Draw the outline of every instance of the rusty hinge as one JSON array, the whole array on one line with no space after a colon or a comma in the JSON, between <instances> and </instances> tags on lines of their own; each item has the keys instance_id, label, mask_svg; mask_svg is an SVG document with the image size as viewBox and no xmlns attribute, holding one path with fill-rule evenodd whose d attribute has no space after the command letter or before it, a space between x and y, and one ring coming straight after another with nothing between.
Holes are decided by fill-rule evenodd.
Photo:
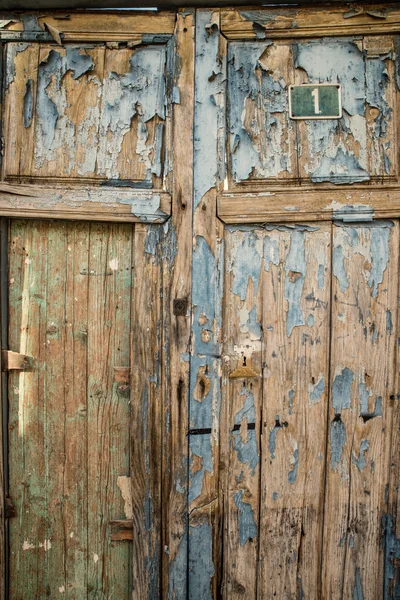
<instances>
[{"instance_id":1,"label":"rusty hinge","mask_svg":"<svg viewBox=\"0 0 400 600\"><path fill-rule=\"evenodd\" d=\"M33 357L4 349L2 349L2 371L17 370L28 370L32 368L34 361Z\"/></svg>"}]
</instances>

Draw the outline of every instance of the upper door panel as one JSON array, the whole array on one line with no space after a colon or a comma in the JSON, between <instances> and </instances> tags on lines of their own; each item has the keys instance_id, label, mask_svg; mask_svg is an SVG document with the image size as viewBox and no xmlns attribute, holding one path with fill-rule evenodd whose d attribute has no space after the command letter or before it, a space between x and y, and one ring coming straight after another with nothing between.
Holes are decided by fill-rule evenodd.
<instances>
[{"instance_id":1,"label":"upper door panel","mask_svg":"<svg viewBox=\"0 0 400 600\"><path fill-rule=\"evenodd\" d=\"M232 182L260 181L291 182L329 182L337 184L355 183L378 179L387 181L395 177L396 138L395 133L396 95L394 71L394 41L391 36L371 37L360 37L354 38L340 38L296 40L231 41L228 52L229 147L230 175ZM342 118L293 121L289 116L289 85L339 83L342 89Z\"/></svg>"}]
</instances>

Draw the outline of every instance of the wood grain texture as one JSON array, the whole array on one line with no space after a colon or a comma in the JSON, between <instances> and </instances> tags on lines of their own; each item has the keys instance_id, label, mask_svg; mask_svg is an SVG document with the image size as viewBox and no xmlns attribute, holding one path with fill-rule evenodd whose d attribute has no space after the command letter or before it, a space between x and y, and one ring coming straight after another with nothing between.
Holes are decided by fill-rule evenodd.
<instances>
[{"instance_id":1,"label":"wood grain texture","mask_svg":"<svg viewBox=\"0 0 400 600\"><path fill-rule=\"evenodd\" d=\"M270 7L266 9L245 7L234 9L221 9L221 31L228 39L285 38L295 38L311 36L316 37L335 35L341 35L370 34L384 32L399 31L400 11L396 3L381 3L362 6L362 8L355 8L344 6L320 6L317 10L312 6L304 7Z\"/></svg>"},{"instance_id":2,"label":"wood grain texture","mask_svg":"<svg viewBox=\"0 0 400 600\"><path fill-rule=\"evenodd\" d=\"M225 315L223 327L224 334L223 354L224 358L221 417L227 425L221 426L221 437L220 466L227 484L224 520L224 569L223 590L224 598L257 598L258 553L260 534L260 432L262 420L262 352L263 336L262 325L264 305L262 281L263 242L264 232L259 230L248 232L237 230L229 231L225 231L225 290L224 299Z\"/></svg>"},{"instance_id":3,"label":"wood grain texture","mask_svg":"<svg viewBox=\"0 0 400 600\"><path fill-rule=\"evenodd\" d=\"M257 189L252 192L228 192L218 196L218 216L226 224L245 223L296 222L330 221L337 219L345 219L349 221L366 220L385 218L397 218L400 214L400 187L393 185L372 188L368 187L354 186L344 189L306 187L285 189L275 187L266 192Z\"/></svg>"},{"instance_id":4,"label":"wood grain texture","mask_svg":"<svg viewBox=\"0 0 400 600\"><path fill-rule=\"evenodd\" d=\"M333 226L332 343L330 389L330 405L324 533L323 596L334 598L347 598L360 597L371 599L383 596L384 574L384 547L381 542L383 517L387 512L393 399L395 382L394 364L396 341L398 279L397 258L399 239L397 222L381 221L369 226Z\"/></svg>"},{"instance_id":5,"label":"wood grain texture","mask_svg":"<svg viewBox=\"0 0 400 600\"><path fill-rule=\"evenodd\" d=\"M124 517L124 504L116 477L129 473L129 429L125 426L129 421L129 398L120 396L113 380L113 364L129 361L130 292L132 272L132 229L130 225L122 226L13 221L11 228L10 253L10 345L35 355L35 368L31 371L10 375L9 397L10 409L10 494L18 516L10 521L10 595L23 598L65 594L72 598L115 594L120 598L129 598L130 550L126 545L113 545L110 540L109 520Z\"/></svg>"},{"instance_id":6,"label":"wood grain texture","mask_svg":"<svg viewBox=\"0 0 400 600\"><path fill-rule=\"evenodd\" d=\"M161 372L160 368L162 303L162 265L160 259L161 248L159 243L152 244L157 238L159 228L139 225L135 227L134 265L135 269L132 310L132 345L131 356L132 368L130 461L133 525L132 595L136 599L155 598L159 596L161 583L160 562L162 544L161 539L161 464L163 434L162 429Z\"/></svg>"},{"instance_id":7,"label":"wood grain texture","mask_svg":"<svg viewBox=\"0 0 400 600\"><path fill-rule=\"evenodd\" d=\"M188 411L190 378L191 306L192 221L193 215L193 144L194 92L194 62L195 14L191 9L178 13L173 44L172 86L179 91L179 103L173 105L172 126L171 134L173 141L171 178L172 190L172 218L164 229L163 239L164 251L164 262L163 266L164 288L163 292L165 317L163 339L164 409L163 474L163 545L164 549L162 561L163 575L162 593L166 597L178 600L187 598L188 530ZM179 300L186 304L184 312L175 315L174 303Z\"/></svg>"},{"instance_id":8,"label":"wood grain texture","mask_svg":"<svg viewBox=\"0 0 400 600\"><path fill-rule=\"evenodd\" d=\"M196 17L195 123L194 128L194 218L193 224L192 299L193 304L189 420L189 566L188 582L190 597L194 599L197 595L207 600L216 599L220 585L222 553L220 530L222 522L222 497L219 493L219 417L221 405L220 375L221 365L222 288L223 282L221 264L223 253L221 224L216 218L216 189L223 171L223 150L225 142L225 118L224 101L226 74L226 42L219 34L219 15L210 10L198 10Z\"/></svg>"}]
</instances>

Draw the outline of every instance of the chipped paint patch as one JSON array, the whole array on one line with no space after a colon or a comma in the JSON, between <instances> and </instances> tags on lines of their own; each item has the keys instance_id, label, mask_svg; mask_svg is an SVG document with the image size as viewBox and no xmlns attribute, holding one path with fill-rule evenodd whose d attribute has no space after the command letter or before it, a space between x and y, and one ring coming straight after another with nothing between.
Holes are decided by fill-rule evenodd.
<instances>
[{"instance_id":1,"label":"chipped paint patch","mask_svg":"<svg viewBox=\"0 0 400 600\"><path fill-rule=\"evenodd\" d=\"M356 569L355 580L355 582L353 594L353 600L364 600L364 597L363 590L361 582L360 569L358 566Z\"/></svg>"},{"instance_id":2,"label":"chipped paint patch","mask_svg":"<svg viewBox=\"0 0 400 600\"><path fill-rule=\"evenodd\" d=\"M187 531L185 536L183 535L180 541L177 554L170 564L169 571L169 577L168 600L187 600L186 587L187 589L187 554L188 550L187 537Z\"/></svg>"},{"instance_id":3,"label":"chipped paint patch","mask_svg":"<svg viewBox=\"0 0 400 600\"><path fill-rule=\"evenodd\" d=\"M288 474L288 480L290 484L294 484L296 480L298 467L299 455L298 445L296 440L290 438L290 442L293 450L293 455L290 459L290 464L291 462L292 468Z\"/></svg>"},{"instance_id":4,"label":"chipped paint patch","mask_svg":"<svg viewBox=\"0 0 400 600\"><path fill-rule=\"evenodd\" d=\"M351 408L351 389L354 377L353 372L348 368L343 368L338 366L335 371L335 377L332 386L332 405L336 415L341 414L342 410Z\"/></svg>"},{"instance_id":5,"label":"chipped paint patch","mask_svg":"<svg viewBox=\"0 0 400 600\"><path fill-rule=\"evenodd\" d=\"M121 492L122 498L124 502L124 508L125 516L128 520L133 518L132 492L131 485L131 478L126 476L119 476L117 479L117 485Z\"/></svg>"},{"instance_id":6,"label":"chipped paint patch","mask_svg":"<svg viewBox=\"0 0 400 600\"><path fill-rule=\"evenodd\" d=\"M344 444L345 446L347 438L345 424L341 420L339 416L331 423L330 434L331 458L331 468L334 470L338 470L336 465L340 465Z\"/></svg>"},{"instance_id":7,"label":"chipped paint patch","mask_svg":"<svg viewBox=\"0 0 400 600\"><path fill-rule=\"evenodd\" d=\"M320 373L317 381L314 385L313 383L308 384L309 402L310 405L320 402L322 394L324 393L325 387L324 377L322 373Z\"/></svg>"},{"instance_id":8,"label":"chipped paint patch","mask_svg":"<svg viewBox=\"0 0 400 600\"><path fill-rule=\"evenodd\" d=\"M256 429L248 429L248 424L255 424L256 419L254 399L254 396L250 390L244 388L239 395L244 398L243 407L237 412L234 418L234 424L240 427L239 431L232 431L232 440L233 446L238 455L239 462L244 465L248 465L253 475L255 474L255 469L259 462L259 456L257 446Z\"/></svg>"},{"instance_id":9,"label":"chipped paint patch","mask_svg":"<svg viewBox=\"0 0 400 600\"><path fill-rule=\"evenodd\" d=\"M369 444L368 440L362 440L360 444L359 455L358 459L353 451L352 456L352 462L356 465L360 472L362 472L364 468L366 463L365 458L365 454L369 449Z\"/></svg>"},{"instance_id":10,"label":"chipped paint patch","mask_svg":"<svg viewBox=\"0 0 400 600\"><path fill-rule=\"evenodd\" d=\"M234 499L238 512L238 519L239 541L240 545L243 546L249 541L251 541L257 538L257 527L255 522L253 510L250 504L243 501L243 497L245 493L244 490L237 490L234 495Z\"/></svg>"},{"instance_id":11,"label":"chipped paint patch","mask_svg":"<svg viewBox=\"0 0 400 600\"><path fill-rule=\"evenodd\" d=\"M305 324L304 315L301 306L301 300L303 291L306 272L305 245L304 232L296 230L291 233L290 248L286 261L285 268L286 275L285 280L285 298L288 303L288 310L286 320L286 327L287 335L289 338L294 328Z\"/></svg>"},{"instance_id":12,"label":"chipped paint patch","mask_svg":"<svg viewBox=\"0 0 400 600\"><path fill-rule=\"evenodd\" d=\"M189 552L189 600L197 600L200 598L203 600L212 600L211 586L211 582L215 572L214 564L212 560L212 529L208 523L204 523L190 528L189 532L190 548L195 548L196 552Z\"/></svg>"}]
</instances>

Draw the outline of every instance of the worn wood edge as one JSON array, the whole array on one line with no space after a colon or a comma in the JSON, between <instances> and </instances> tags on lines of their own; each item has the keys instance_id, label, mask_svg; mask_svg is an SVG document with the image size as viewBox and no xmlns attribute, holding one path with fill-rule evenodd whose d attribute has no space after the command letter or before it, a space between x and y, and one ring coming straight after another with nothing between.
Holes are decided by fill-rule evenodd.
<instances>
[{"instance_id":1,"label":"worn wood edge","mask_svg":"<svg viewBox=\"0 0 400 600\"><path fill-rule=\"evenodd\" d=\"M365 188L348 188L344 190L310 189L293 190L289 191L277 190L263 193L243 194L223 194L218 197L217 210L218 217L226 224L245 223L286 222L323 221L341 220L349 221L371 220L375 218L395 218L400 216L400 186L369 190Z\"/></svg>"},{"instance_id":2,"label":"worn wood edge","mask_svg":"<svg viewBox=\"0 0 400 600\"><path fill-rule=\"evenodd\" d=\"M2 349L1 354L1 361L2 371L17 370L27 370L32 368L34 360L33 357L15 352L6 349Z\"/></svg>"},{"instance_id":3,"label":"worn wood edge","mask_svg":"<svg viewBox=\"0 0 400 600\"><path fill-rule=\"evenodd\" d=\"M254 39L262 39L263 35L262 30L265 29L265 38L289 37L296 38L307 36L314 37L353 34L367 34L396 32L400 30L400 10L397 3L363 4L352 9L347 2L340 6L323 5L317 7L313 6L299 6L295 7L285 6L257 7L221 8L221 33L229 39L249 38ZM262 16L262 10L268 17L265 23L258 23L255 15L250 14L258 10ZM382 17L377 17L368 13L369 10L376 11L382 10ZM321 24L321 14L329 17L329 22ZM297 18L303 16L304 22L298 23ZM242 15L245 11L250 13L248 18Z\"/></svg>"},{"instance_id":4,"label":"worn wood edge","mask_svg":"<svg viewBox=\"0 0 400 600\"><path fill-rule=\"evenodd\" d=\"M125 190L120 188L78 188L74 189L52 188L24 185L19 186L0 183L0 215L11 217L66 219L156 223L162 223L168 220L171 214L171 197L168 193L156 191ZM148 201L149 207L145 206Z\"/></svg>"}]
</instances>

